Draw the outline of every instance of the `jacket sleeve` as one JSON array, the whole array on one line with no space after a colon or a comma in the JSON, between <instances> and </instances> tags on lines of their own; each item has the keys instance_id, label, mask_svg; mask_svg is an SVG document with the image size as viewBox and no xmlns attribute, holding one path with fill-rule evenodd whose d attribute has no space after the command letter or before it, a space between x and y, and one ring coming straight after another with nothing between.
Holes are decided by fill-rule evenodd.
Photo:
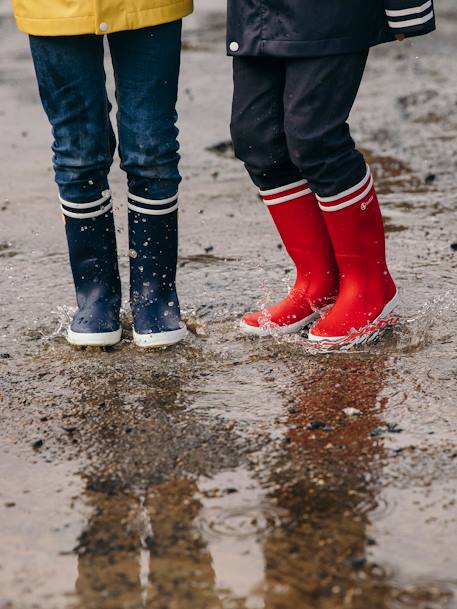
<instances>
[{"instance_id":1,"label":"jacket sleeve","mask_svg":"<svg viewBox=\"0 0 457 609\"><path fill-rule=\"evenodd\" d=\"M435 29L435 15L434 11L433 0L396 0L384 0L385 8L388 24L393 33L398 34L404 34L407 36L416 36L429 33Z\"/></svg>"}]
</instances>

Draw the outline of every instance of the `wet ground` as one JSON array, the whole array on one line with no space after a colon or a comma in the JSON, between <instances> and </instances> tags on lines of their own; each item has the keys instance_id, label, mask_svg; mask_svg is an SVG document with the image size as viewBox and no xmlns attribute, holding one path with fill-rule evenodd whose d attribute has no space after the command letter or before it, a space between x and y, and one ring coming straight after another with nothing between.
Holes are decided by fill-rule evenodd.
<instances>
[{"instance_id":1,"label":"wet ground","mask_svg":"<svg viewBox=\"0 0 457 609\"><path fill-rule=\"evenodd\" d=\"M318 355L307 350L302 338L255 340L239 337L235 322L244 310L282 294L293 278L272 226L227 142L230 95L230 61L224 58L222 0L199 0L199 14L187 22L180 107L183 151L182 234L179 281L183 308L192 332L187 342L169 351L140 352L130 343L127 312L125 341L111 352L74 350L62 338L74 302L64 240L50 168L49 132L38 101L25 37L15 31L6 0L0 0L0 271L0 609L457 609L457 351L457 235L455 181L457 154L456 6L454 0L439 1L440 34L402 45L387 46L374 50L352 120L353 132L376 172L386 220L390 263L402 291L401 324L379 344L348 354ZM127 279L125 179L115 167L112 182L116 199L123 280Z\"/></svg>"}]
</instances>

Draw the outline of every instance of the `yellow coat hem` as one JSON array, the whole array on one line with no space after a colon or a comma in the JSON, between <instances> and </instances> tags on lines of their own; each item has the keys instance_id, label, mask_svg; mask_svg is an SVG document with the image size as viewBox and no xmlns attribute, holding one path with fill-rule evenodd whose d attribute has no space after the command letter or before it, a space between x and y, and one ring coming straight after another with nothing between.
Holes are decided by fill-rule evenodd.
<instances>
[{"instance_id":1,"label":"yellow coat hem","mask_svg":"<svg viewBox=\"0 0 457 609\"><path fill-rule=\"evenodd\" d=\"M109 27L108 31L104 32L100 31L98 21L95 15L67 18L45 18L41 19L31 18L16 15L17 28L25 33L38 36L65 36L89 34L109 34L119 31L139 29L176 21L190 14L193 9L193 0L178 0L170 5L153 9L140 10L127 13L126 20L120 19Z\"/></svg>"}]
</instances>

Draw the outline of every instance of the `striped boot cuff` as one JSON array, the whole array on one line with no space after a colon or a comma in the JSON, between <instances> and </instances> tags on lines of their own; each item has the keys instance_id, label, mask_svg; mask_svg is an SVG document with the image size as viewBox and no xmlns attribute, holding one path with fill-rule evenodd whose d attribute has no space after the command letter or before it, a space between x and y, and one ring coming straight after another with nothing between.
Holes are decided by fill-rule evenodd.
<instances>
[{"instance_id":1,"label":"striped boot cuff","mask_svg":"<svg viewBox=\"0 0 457 609\"><path fill-rule=\"evenodd\" d=\"M321 197L316 195L318 200L320 209L325 212L335 212L355 204L364 199L369 194L373 187L373 179L371 175L370 169L367 165L367 171L365 177L356 185L334 196L328 197Z\"/></svg>"},{"instance_id":2,"label":"striped boot cuff","mask_svg":"<svg viewBox=\"0 0 457 609\"><path fill-rule=\"evenodd\" d=\"M148 199L129 193L128 196L128 209L134 212L147 215L165 215L173 212L177 210L179 205L178 200L178 193L166 199L160 199L156 200Z\"/></svg>"},{"instance_id":3,"label":"striped boot cuff","mask_svg":"<svg viewBox=\"0 0 457 609\"><path fill-rule=\"evenodd\" d=\"M300 180L300 181L276 188L268 190L260 190L259 193L263 200L266 206L270 206L279 204L301 198L312 193L306 180Z\"/></svg>"},{"instance_id":4,"label":"striped boot cuff","mask_svg":"<svg viewBox=\"0 0 457 609\"><path fill-rule=\"evenodd\" d=\"M76 219L84 219L95 218L109 212L113 207L110 191L105 191L100 199L92 202L84 203L73 203L65 200L59 196L59 200L62 212L65 216Z\"/></svg>"}]
</instances>

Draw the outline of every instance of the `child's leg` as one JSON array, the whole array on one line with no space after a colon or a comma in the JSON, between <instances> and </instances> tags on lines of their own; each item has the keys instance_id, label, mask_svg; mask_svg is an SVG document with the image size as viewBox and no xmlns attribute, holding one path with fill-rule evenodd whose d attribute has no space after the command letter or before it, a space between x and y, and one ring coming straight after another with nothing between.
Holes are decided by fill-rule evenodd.
<instances>
[{"instance_id":1,"label":"child's leg","mask_svg":"<svg viewBox=\"0 0 457 609\"><path fill-rule=\"evenodd\" d=\"M355 148L346 122L360 85L366 61L367 51L358 54L319 58L292 60L288 63L285 98L286 109L285 126L291 158L308 180L320 203L335 251L340 274L340 290L335 304L327 315L315 326L310 334L311 340L344 340L353 329L357 331L369 324L375 323L390 313L396 303L396 289L386 265L383 223L372 180L363 157Z\"/></svg>"},{"instance_id":2,"label":"child's leg","mask_svg":"<svg viewBox=\"0 0 457 609\"><path fill-rule=\"evenodd\" d=\"M54 167L66 229L71 264L75 285L78 308L68 333L70 343L85 345L109 345L118 342L121 336L119 317L121 292L117 261L115 229L107 178L115 146L114 136L109 119L110 106L107 98L103 65L103 41L95 36L29 37L42 103L53 129Z\"/></svg>"},{"instance_id":3,"label":"child's leg","mask_svg":"<svg viewBox=\"0 0 457 609\"><path fill-rule=\"evenodd\" d=\"M165 25L113 34L109 39L115 74L118 105L118 121L122 167L127 172L129 189L129 221L131 301L134 327L134 340L139 346L150 347L172 344L184 338L187 330L181 320L179 303L175 287L178 240L178 187L181 180L178 169L179 160L176 121L176 103L180 61L181 37L181 21L176 21Z\"/></svg>"},{"instance_id":4,"label":"child's leg","mask_svg":"<svg viewBox=\"0 0 457 609\"><path fill-rule=\"evenodd\" d=\"M258 188L297 271L295 285L283 301L264 310L248 314L242 319L241 326L244 332L261 336L269 333L271 324L280 332L294 332L309 324L315 317L315 310L332 300L338 281L335 262L328 234L316 199L297 168L290 159L284 129L284 113L285 61L268 58L234 58L234 96L232 120L232 136L236 155L245 163L247 169Z\"/></svg>"}]
</instances>

